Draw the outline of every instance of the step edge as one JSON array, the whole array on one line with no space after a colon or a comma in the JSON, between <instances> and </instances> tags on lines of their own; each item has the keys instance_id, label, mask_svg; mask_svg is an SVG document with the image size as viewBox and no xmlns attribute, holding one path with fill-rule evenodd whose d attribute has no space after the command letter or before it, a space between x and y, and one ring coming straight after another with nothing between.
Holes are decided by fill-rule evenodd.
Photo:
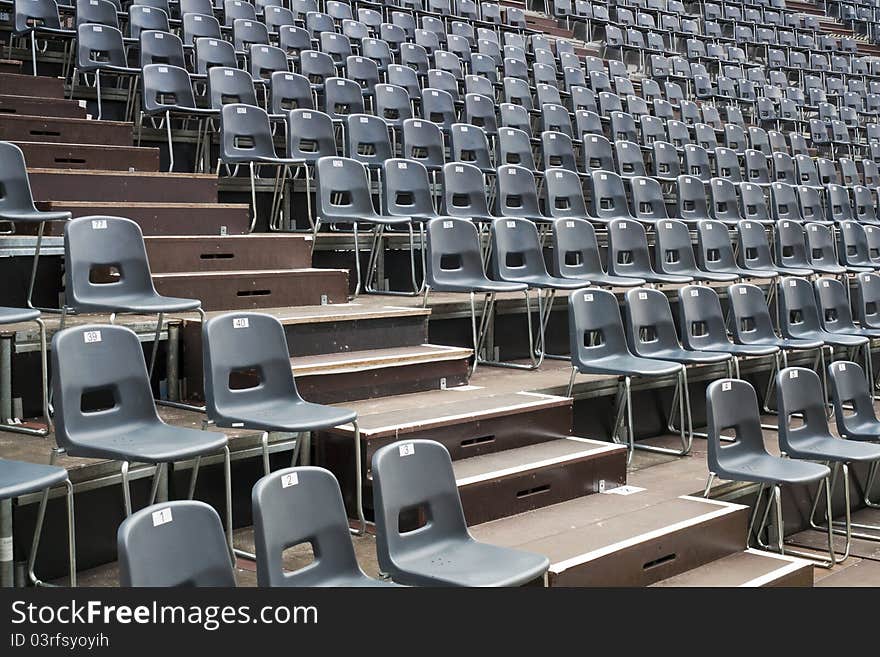
<instances>
[{"instance_id":1,"label":"step edge","mask_svg":"<svg viewBox=\"0 0 880 657\"><path fill-rule=\"evenodd\" d=\"M298 368L294 363L290 364L296 377L317 376L357 372L394 367L401 367L432 362L443 362L468 358L472 355L472 350L464 348L450 347L445 347L441 345L429 345L435 349L442 346L445 350L424 351L406 356L404 360L399 360L392 362L373 359L369 365L364 358L325 364L323 367L320 363L312 366L302 366ZM388 356L380 358L391 358Z\"/></svg>"},{"instance_id":2,"label":"step edge","mask_svg":"<svg viewBox=\"0 0 880 657\"><path fill-rule=\"evenodd\" d=\"M555 457L535 461L475 475L456 480L457 488L463 488L514 475L518 475L576 461L606 453L626 451L626 447L622 445L606 444L602 446L595 446L589 449ZM559 440L582 440L588 442L595 442L587 440L574 437L566 437Z\"/></svg>"},{"instance_id":3,"label":"step edge","mask_svg":"<svg viewBox=\"0 0 880 657\"><path fill-rule=\"evenodd\" d=\"M684 520L610 544L583 554L551 564L549 571L555 574L560 574L573 567L585 564L620 550L664 536L711 520L747 510L747 506L733 503L724 502L715 505L722 507L688 519ZM719 500L710 500L689 496L680 496L676 499L682 499L713 503L720 502Z\"/></svg>"}]
</instances>

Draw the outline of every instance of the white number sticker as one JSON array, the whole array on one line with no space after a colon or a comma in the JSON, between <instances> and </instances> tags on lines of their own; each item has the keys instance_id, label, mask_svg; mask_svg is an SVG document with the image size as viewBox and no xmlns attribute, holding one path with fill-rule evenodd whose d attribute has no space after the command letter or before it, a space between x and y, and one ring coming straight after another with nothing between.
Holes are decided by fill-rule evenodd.
<instances>
[{"instance_id":1,"label":"white number sticker","mask_svg":"<svg viewBox=\"0 0 880 657\"><path fill-rule=\"evenodd\" d=\"M156 527L169 523L173 521L171 507L167 507L152 513L152 518L153 526Z\"/></svg>"},{"instance_id":2,"label":"white number sticker","mask_svg":"<svg viewBox=\"0 0 880 657\"><path fill-rule=\"evenodd\" d=\"M283 475L281 479L282 488L285 489L293 486L298 485L298 473L294 472Z\"/></svg>"},{"instance_id":3,"label":"white number sticker","mask_svg":"<svg viewBox=\"0 0 880 657\"><path fill-rule=\"evenodd\" d=\"M249 318L243 317L233 318L233 328L238 329L245 328L249 328Z\"/></svg>"},{"instance_id":4,"label":"white number sticker","mask_svg":"<svg viewBox=\"0 0 880 657\"><path fill-rule=\"evenodd\" d=\"M93 230L101 230L107 228L107 219L97 219L91 221L91 226Z\"/></svg>"},{"instance_id":5,"label":"white number sticker","mask_svg":"<svg viewBox=\"0 0 880 657\"><path fill-rule=\"evenodd\" d=\"M86 331L83 335L85 343L94 343L101 342L102 338L101 331L97 330L93 331Z\"/></svg>"},{"instance_id":6,"label":"white number sticker","mask_svg":"<svg viewBox=\"0 0 880 657\"><path fill-rule=\"evenodd\" d=\"M414 443L407 443L399 446L399 456L403 457L413 455L414 453Z\"/></svg>"},{"instance_id":7,"label":"white number sticker","mask_svg":"<svg viewBox=\"0 0 880 657\"><path fill-rule=\"evenodd\" d=\"M731 390L731 383L729 382L725 382L723 383L722 384L722 391L727 391Z\"/></svg>"}]
</instances>

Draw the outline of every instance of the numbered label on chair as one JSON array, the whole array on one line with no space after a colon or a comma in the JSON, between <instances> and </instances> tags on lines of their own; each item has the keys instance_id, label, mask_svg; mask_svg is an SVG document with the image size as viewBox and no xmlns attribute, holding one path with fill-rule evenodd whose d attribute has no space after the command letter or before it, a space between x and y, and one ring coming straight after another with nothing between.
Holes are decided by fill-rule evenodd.
<instances>
[{"instance_id":1,"label":"numbered label on chair","mask_svg":"<svg viewBox=\"0 0 880 657\"><path fill-rule=\"evenodd\" d=\"M584 301L588 302L592 302L594 297L593 298L593 294L589 293L585 293L587 294L584 294Z\"/></svg>"},{"instance_id":2,"label":"numbered label on chair","mask_svg":"<svg viewBox=\"0 0 880 657\"><path fill-rule=\"evenodd\" d=\"M233 328L240 329L245 328L249 328L249 319L245 317L238 318L233 318Z\"/></svg>"},{"instance_id":3,"label":"numbered label on chair","mask_svg":"<svg viewBox=\"0 0 880 657\"><path fill-rule=\"evenodd\" d=\"M823 288L828 288L829 286L829 282L827 281L822 281L822 284Z\"/></svg>"},{"instance_id":4,"label":"numbered label on chair","mask_svg":"<svg viewBox=\"0 0 880 657\"><path fill-rule=\"evenodd\" d=\"M699 295L699 290L694 289L690 291L690 296L693 297L698 297Z\"/></svg>"},{"instance_id":5,"label":"numbered label on chair","mask_svg":"<svg viewBox=\"0 0 880 657\"><path fill-rule=\"evenodd\" d=\"M565 222L566 228L574 228L575 226L575 225L574 221L567 221Z\"/></svg>"},{"instance_id":6,"label":"numbered label on chair","mask_svg":"<svg viewBox=\"0 0 880 657\"><path fill-rule=\"evenodd\" d=\"M170 507L166 507L152 513L153 526L156 527L173 522L172 511Z\"/></svg>"},{"instance_id":7,"label":"numbered label on chair","mask_svg":"<svg viewBox=\"0 0 880 657\"><path fill-rule=\"evenodd\" d=\"M638 294L640 300L647 300L648 296L647 293L643 292L640 292L639 295Z\"/></svg>"},{"instance_id":8,"label":"numbered label on chair","mask_svg":"<svg viewBox=\"0 0 880 657\"><path fill-rule=\"evenodd\" d=\"M93 230L101 230L107 228L107 219L97 219L91 221L91 226Z\"/></svg>"},{"instance_id":9,"label":"numbered label on chair","mask_svg":"<svg viewBox=\"0 0 880 657\"><path fill-rule=\"evenodd\" d=\"M796 370L792 370L791 372L790 370L789 377L790 379L794 379L798 377L798 373Z\"/></svg>"},{"instance_id":10,"label":"numbered label on chair","mask_svg":"<svg viewBox=\"0 0 880 657\"><path fill-rule=\"evenodd\" d=\"M731 384L730 382L726 382L722 384L722 391L727 391L731 390Z\"/></svg>"},{"instance_id":11,"label":"numbered label on chair","mask_svg":"<svg viewBox=\"0 0 880 657\"><path fill-rule=\"evenodd\" d=\"M507 228L511 228L511 229L516 227L516 223L513 221L507 221L506 224Z\"/></svg>"},{"instance_id":12,"label":"numbered label on chair","mask_svg":"<svg viewBox=\"0 0 880 657\"><path fill-rule=\"evenodd\" d=\"M399 455L402 457L413 455L415 450L414 443L406 443L399 446Z\"/></svg>"},{"instance_id":13,"label":"numbered label on chair","mask_svg":"<svg viewBox=\"0 0 880 657\"><path fill-rule=\"evenodd\" d=\"M840 363L838 366L838 371L845 371L846 367L847 366L843 363Z\"/></svg>"},{"instance_id":14,"label":"numbered label on chair","mask_svg":"<svg viewBox=\"0 0 880 657\"><path fill-rule=\"evenodd\" d=\"M454 224L455 223L451 220L445 220L447 221L443 221L443 228L445 229L449 229L453 228Z\"/></svg>"},{"instance_id":15,"label":"numbered label on chair","mask_svg":"<svg viewBox=\"0 0 880 657\"><path fill-rule=\"evenodd\" d=\"M97 331L86 331L83 335L85 343L94 343L101 342L102 338L101 331L95 330Z\"/></svg>"},{"instance_id":16,"label":"numbered label on chair","mask_svg":"<svg viewBox=\"0 0 880 657\"><path fill-rule=\"evenodd\" d=\"M289 473L282 476L281 481L282 488L285 489L293 486L298 485L298 473L294 472L293 473Z\"/></svg>"},{"instance_id":17,"label":"numbered label on chair","mask_svg":"<svg viewBox=\"0 0 880 657\"><path fill-rule=\"evenodd\" d=\"M747 294L747 289L743 287L739 288L739 293L740 295L744 295Z\"/></svg>"},{"instance_id":18,"label":"numbered label on chair","mask_svg":"<svg viewBox=\"0 0 880 657\"><path fill-rule=\"evenodd\" d=\"M246 114L247 112L247 108L245 107L237 107L236 110L237 114Z\"/></svg>"}]
</instances>

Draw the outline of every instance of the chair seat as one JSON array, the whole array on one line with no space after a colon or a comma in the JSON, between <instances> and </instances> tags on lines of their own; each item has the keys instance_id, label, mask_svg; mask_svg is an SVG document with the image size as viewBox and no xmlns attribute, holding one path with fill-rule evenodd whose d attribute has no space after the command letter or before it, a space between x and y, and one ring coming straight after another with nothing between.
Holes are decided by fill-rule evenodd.
<instances>
[{"instance_id":1,"label":"chair seat","mask_svg":"<svg viewBox=\"0 0 880 657\"><path fill-rule=\"evenodd\" d=\"M87 299L77 302L75 309L79 312L99 311L110 312L125 312L151 314L162 312L168 313L173 312L180 312L197 309L202 305L199 300L163 296L156 294L155 296L143 295L120 295L103 297L98 303L92 303Z\"/></svg>"},{"instance_id":2,"label":"chair seat","mask_svg":"<svg viewBox=\"0 0 880 657\"><path fill-rule=\"evenodd\" d=\"M68 455L92 458L102 458L147 463L159 463L179 461L220 451L228 442L227 437L220 433L190 429L168 425L158 420L149 424L125 425L94 435L73 435L68 437L71 443L67 449Z\"/></svg>"},{"instance_id":3,"label":"chair seat","mask_svg":"<svg viewBox=\"0 0 880 657\"><path fill-rule=\"evenodd\" d=\"M543 575L549 567L549 559L545 556L470 540L439 543L433 551L421 550L415 551L412 556L398 556L395 561L396 571L390 574L395 580L407 585L434 586L499 587L522 585Z\"/></svg>"},{"instance_id":4,"label":"chair seat","mask_svg":"<svg viewBox=\"0 0 880 657\"><path fill-rule=\"evenodd\" d=\"M776 269L779 274L784 276L807 277L811 276L815 273L812 269L808 269L785 267L777 267Z\"/></svg>"},{"instance_id":5,"label":"chair seat","mask_svg":"<svg viewBox=\"0 0 880 657\"><path fill-rule=\"evenodd\" d=\"M411 219L407 217L397 217L373 214L368 216L357 216L357 217L342 215L325 215L321 218L323 223L359 223L372 224L395 225L403 225L411 222Z\"/></svg>"},{"instance_id":6,"label":"chair seat","mask_svg":"<svg viewBox=\"0 0 880 657\"><path fill-rule=\"evenodd\" d=\"M793 458L804 458L816 460L847 462L869 462L880 460L880 445L871 444L836 438L829 434L825 436L815 436L800 438L796 440L789 439L788 455Z\"/></svg>"},{"instance_id":7,"label":"chair seat","mask_svg":"<svg viewBox=\"0 0 880 657\"><path fill-rule=\"evenodd\" d=\"M866 327L852 326L844 330L834 331L828 331L838 335L848 335L867 338L869 339L880 338L880 329Z\"/></svg>"},{"instance_id":8,"label":"chair seat","mask_svg":"<svg viewBox=\"0 0 880 657\"><path fill-rule=\"evenodd\" d=\"M833 275L840 275L846 272L848 269L840 265L833 264L825 265L815 265L811 263L810 267L817 273ZM863 271L869 271L868 269Z\"/></svg>"},{"instance_id":9,"label":"chair seat","mask_svg":"<svg viewBox=\"0 0 880 657\"><path fill-rule=\"evenodd\" d=\"M579 367L579 371L584 374L611 374L621 376L663 376L675 374L681 370L682 365L662 360L658 360L630 355L620 355L590 360L585 366Z\"/></svg>"},{"instance_id":10,"label":"chair seat","mask_svg":"<svg viewBox=\"0 0 880 657\"><path fill-rule=\"evenodd\" d=\"M715 282L733 282L739 280L740 277L736 274L723 272L707 272L694 270L696 271L686 273L691 276L696 280L699 280Z\"/></svg>"},{"instance_id":11,"label":"chair seat","mask_svg":"<svg viewBox=\"0 0 880 657\"><path fill-rule=\"evenodd\" d=\"M93 64L95 65L82 66L78 69L82 72L99 71L107 73L111 73L127 75L140 75L142 69L114 65L103 63Z\"/></svg>"},{"instance_id":12,"label":"chair seat","mask_svg":"<svg viewBox=\"0 0 880 657\"><path fill-rule=\"evenodd\" d=\"M431 288L433 291L444 292L458 292L462 293L477 292L513 292L526 290L529 287L524 283L518 283L502 281L494 281L490 279L482 277L461 277L450 283L437 282L435 281Z\"/></svg>"},{"instance_id":13,"label":"chair seat","mask_svg":"<svg viewBox=\"0 0 880 657\"><path fill-rule=\"evenodd\" d=\"M634 277L629 277L617 276L604 273L595 272L591 272L587 277L593 285L603 285L615 287L635 287L642 286L646 283L645 279Z\"/></svg>"},{"instance_id":14,"label":"chair seat","mask_svg":"<svg viewBox=\"0 0 880 657\"><path fill-rule=\"evenodd\" d=\"M9 324L21 322L32 321L40 316L40 311L29 309L14 308L0 307L0 324Z\"/></svg>"},{"instance_id":15,"label":"chair seat","mask_svg":"<svg viewBox=\"0 0 880 657\"><path fill-rule=\"evenodd\" d=\"M66 469L60 467L9 460L0 459L0 499L7 499L16 497L41 490L61 483L68 478Z\"/></svg>"},{"instance_id":16,"label":"chair seat","mask_svg":"<svg viewBox=\"0 0 880 657\"><path fill-rule=\"evenodd\" d=\"M880 441L880 422L869 420L871 419L858 420L854 417L846 418L845 425L845 430L838 426L839 432L848 439L852 440L867 441L871 442Z\"/></svg>"},{"instance_id":17,"label":"chair seat","mask_svg":"<svg viewBox=\"0 0 880 657\"><path fill-rule=\"evenodd\" d=\"M747 269L740 269L741 273L740 276L749 278L776 279L780 274L775 270Z\"/></svg>"},{"instance_id":18,"label":"chair seat","mask_svg":"<svg viewBox=\"0 0 880 657\"><path fill-rule=\"evenodd\" d=\"M30 222L61 221L66 221L71 219L72 215L70 212L62 211L51 211L43 212L35 209L31 211L25 210L14 210L6 209L0 211L0 221L8 221L13 222L17 221Z\"/></svg>"},{"instance_id":19,"label":"chair seat","mask_svg":"<svg viewBox=\"0 0 880 657\"><path fill-rule=\"evenodd\" d=\"M165 105L148 110L144 109L145 113L150 115L157 114L164 114L167 112L203 117L216 117L220 115L220 110L205 108L199 108L185 107L174 105Z\"/></svg>"},{"instance_id":20,"label":"chair seat","mask_svg":"<svg viewBox=\"0 0 880 657\"><path fill-rule=\"evenodd\" d=\"M590 281L578 279L572 279L556 277L551 275L525 275L521 276L508 276L506 282L524 283L533 288L544 288L568 290L575 290L590 285Z\"/></svg>"},{"instance_id":21,"label":"chair seat","mask_svg":"<svg viewBox=\"0 0 880 657\"><path fill-rule=\"evenodd\" d=\"M817 349L823 346L823 341L819 340L798 339L794 338L767 337L765 338L758 338L745 344L754 345L759 345L776 346L782 349L795 349L804 350Z\"/></svg>"},{"instance_id":22,"label":"chair seat","mask_svg":"<svg viewBox=\"0 0 880 657\"><path fill-rule=\"evenodd\" d=\"M371 588L394 587L401 587L402 585L391 581L375 579L367 576L363 572L353 573L335 573L328 577L325 573L316 573L314 580L303 576L306 574L301 571L297 573L298 581L298 586L338 588Z\"/></svg>"},{"instance_id":23,"label":"chair seat","mask_svg":"<svg viewBox=\"0 0 880 657\"><path fill-rule=\"evenodd\" d=\"M647 282L656 283L683 284L691 283L693 281L692 277L684 275L667 274L649 271L642 271L634 270L633 274L645 279Z\"/></svg>"},{"instance_id":24,"label":"chair seat","mask_svg":"<svg viewBox=\"0 0 880 657\"><path fill-rule=\"evenodd\" d=\"M707 344L699 351L724 352L737 356L764 356L771 355L777 352L778 348L774 346L751 344L749 345L737 344L727 341Z\"/></svg>"},{"instance_id":25,"label":"chair seat","mask_svg":"<svg viewBox=\"0 0 880 657\"><path fill-rule=\"evenodd\" d=\"M737 457L725 457L716 475L724 479L774 485L783 483L792 484L805 484L821 480L829 475L830 471L828 467L814 463L782 458L766 454L744 454Z\"/></svg>"},{"instance_id":26,"label":"chair seat","mask_svg":"<svg viewBox=\"0 0 880 657\"><path fill-rule=\"evenodd\" d=\"M648 358L691 364L707 364L723 362L730 358L730 354L708 351L694 351L682 349L664 349L644 356Z\"/></svg>"},{"instance_id":27,"label":"chair seat","mask_svg":"<svg viewBox=\"0 0 880 657\"><path fill-rule=\"evenodd\" d=\"M826 336L824 340L826 344L841 347L853 347L863 345L869 339L865 336L845 333L830 332L826 331L824 335Z\"/></svg>"},{"instance_id":28,"label":"chair seat","mask_svg":"<svg viewBox=\"0 0 880 657\"><path fill-rule=\"evenodd\" d=\"M295 400L285 401L273 399L257 404L241 405L231 409L217 409L222 415L216 419L217 426L230 428L244 424L244 428L263 431L298 432L315 430L343 425L356 419L358 413L348 409L308 402L304 400Z\"/></svg>"}]
</instances>

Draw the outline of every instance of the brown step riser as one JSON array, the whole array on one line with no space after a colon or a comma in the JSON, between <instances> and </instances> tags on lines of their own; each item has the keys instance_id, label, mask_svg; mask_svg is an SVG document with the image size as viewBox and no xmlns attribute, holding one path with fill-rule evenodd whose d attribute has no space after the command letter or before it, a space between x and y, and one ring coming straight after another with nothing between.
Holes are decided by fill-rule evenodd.
<instances>
[{"instance_id":1,"label":"brown step riser","mask_svg":"<svg viewBox=\"0 0 880 657\"><path fill-rule=\"evenodd\" d=\"M0 60L0 74L21 74L21 62L14 60Z\"/></svg>"},{"instance_id":2,"label":"brown step riser","mask_svg":"<svg viewBox=\"0 0 880 657\"><path fill-rule=\"evenodd\" d=\"M215 179L177 177L155 176L75 175L60 173L39 172L31 174L30 179L35 199L44 200L62 199L68 201L121 202L148 202L215 203L217 199L217 184Z\"/></svg>"},{"instance_id":3,"label":"brown step riser","mask_svg":"<svg viewBox=\"0 0 880 657\"><path fill-rule=\"evenodd\" d=\"M64 84L62 79L42 76L37 77L10 73L0 73L0 88L4 94L13 95L30 96L60 99L64 97Z\"/></svg>"},{"instance_id":4,"label":"brown step riser","mask_svg":"<svg viewBox=\"0 0 880 657\"><path fill-rule=\"evenodd\" d=\"M67 118L76 118L85 119L87 114L86 108L80 106L78 102L65 100L18 96L0 95L0 116L11 114L46 117Z\"/></svg>"},{"instance_id":5,"label":"brown step riser","mask_svg":"<svg viewBox=\"0 0 880 657\"><path fill-rule=\"evenodd\" d=\"M764 588L792 588L796 587L803 588L812 588L814 585L814 574L812 568L801 568L787 575L778 578L767 584Z\"/></svg>"},{"instance_id":6,"label":"brown step riser","mask_svg":"<svg viewBox=\"0 0 880 657\"><path fill-rule=\"evenodd\" d=\"M120 123L100 123L88 121L78 121L71 119L58 119L11 115L0 115L0 139L15 141L37 141L59 143L74 143L132 146L132 130L130 124Z\"/></svg>"},{"instance_id":7,"label":"brown step riser","mask_svg":"<svg viewBox=\"0 0 880 657\"><path fill-rule=\"evenodd\" d=\"M316 403L341 403L347 401L370 399L440 389L440 378L445 378L448 386L466 385L468 379L469 367L468 359L414 363L415 364L334 374L312 375L302 375L297 377L297 387L304 398Z\"/></svg>"},{"instance_id":8,"label":"brown step riser","mask_svg":"<svg viewBox=\"0 0 880 657\"><path fill-rule=\"evenodd\" d=\"M28 166L36 168L49 168L136 171L155 172L159 171L159 150L150 148L115 148L111 149L93 146L74 144L58 144L47 142L17 142L24 153Z\"/></svg>"},{"instance_id":9,"label":"brown step riser","mask_svg":"<svg viewBox=\"0 0 880 657\"><path fill-rule=\"evenodd\" d=\"M197 240L145 240L152 273L251 270L267 270L305 268L310 267L311 256L308 243L303 240L273 240L225 239L221 237L207 237Z\"/></svg>"},{"instance_id":10,"label":"brown step riser","mask_svg":"<svg viewBox=\"0 0 880 657\"><path fill-rule=\"evenodd\" d=\"M405 430L393 435L369 439L365 449L368 462L376 451L389 444L402 440L430 439L441 443L449 450L452 460L460 460L548 441L572 435L572 410L570 406L557 406L482 419L478 419L413 431ZM351 459L345 456L345 462Z\"/></svg>"},{"instance_id":11,"label":"brown step riser","mask_svg":"<svg viewBox=\"0 0 880 657\"><path fill-rule=\"evenodd\" d=\"M195 207L184 209L175 208L147 207L66 206L63 202L57 203L46 203L42 202L37 204L41 210L64 210L71 211L74 218L82 216L103 215L122 216L137 222L145 236L162 235L201 235L212 236L221 234L222 227L228 235L247 235L249 224L248 209L213 206ZM63 235L63 223L55 222L46 225L45 234L58 236ZM22 233L28 232L25 224L16 230ZM36 227L32 227L30 233L36 233Z\"/></svg>"},{"instance_id":12,"label":"brown step riser","mask_svg":"<svg viewBox=\"0 0 880 657\"><path fill-rule=\"evenodd\" d=\"M315 271L277 274L230 274L222 278L214 277L183 276L171 278L158 277L153 280L160 294L179 297L201 299L204 310L245 310L274 307L320 305L322 295L326 295L329 303L339 303L347 301L347 278L343 273Z\"/></svg>"},{"instance_id":13,"label":"brown step riser","mask_svg":"<svg viewBox=\"0 0 880 657\"><path fill-rule=\"evenodd\" d=\"M748 518L748 509L743 509L688 526L650 540L625 547L582 564L571 567L560 573L549 572L549 586L587 587L620 586L643 587L695 568L744 548Z\"/></svg>"},{"instance_id":14,"label":"brown step riser","mask_svg":"<svg viewBox=\"0 0 880 657\"><path fill-rule=\"evenodd\" d=\"M528 473L500 478L492 481L460 487L459 490L468 525L474 525L526 512L598 492L603 479L608 486L625 484L626 475L625 453L621 451L593 456Z\"/></svg>"},{"instance_id":15,"label":"brown step riser","mask_svg":"<svg viewBox=\"0 0 880 657\"><path fill-rule=\"evenodd\" d=\"M365 476L369 473L373 455L379 449L400 440L430 439L441 443L448 449L454 461L550 441L571 435L572 418L570 406L559 406L482 419L458 422L444 426L434 426L421 430L412 430L377 438L362 437L363 469ZM353 448L351 435L333 429L316 433L315 440L317 457L321 464L334 472L341 484L347 504L352 499L351 482L353 478ZM365 491L370 493L369 483ZM365 493L365 499L372 499Z\"/></svg>"}]
</instances>

